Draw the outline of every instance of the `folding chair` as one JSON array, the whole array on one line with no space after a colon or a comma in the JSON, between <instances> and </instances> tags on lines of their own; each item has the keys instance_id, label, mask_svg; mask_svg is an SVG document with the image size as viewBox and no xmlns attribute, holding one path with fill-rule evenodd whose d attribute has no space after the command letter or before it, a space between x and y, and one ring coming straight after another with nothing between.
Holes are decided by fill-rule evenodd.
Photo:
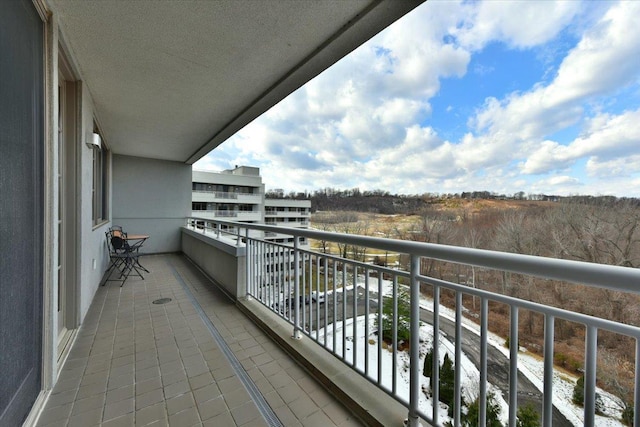
<instances>
[{"instance_id":1,"label":"folding chair","mask_svg":"<svg viewBox=\"0 0 640 427\"><path fill-rule=\"evenodd\" d=\"M114 250L111 243L111 239L113 235L113 230L110 229L109 231L105 232L106 241L107 247L109 252L110 262L109 266L105 273L111 276L112 270L116 269L121 273L123 263L124 265L125 258L121 256ZM103 286L107 283L105 282Z\"/></svg>"},{"instance_id":2,"label":"folding chair","mask_svg":"<svg viewBox=\"0 0 640 427\"><path fill-rule=\"evenodd\" d=\"M117 230L106 232L111 264L107 271L117 269L120 273L119 279L111 279L112 271L106 281L117 280L122 280L121 288L133 271L144 280L144 278L138 268L138 247L133 247L129 246L126 240L126 234Z\"/></svg>"}]
</instances>

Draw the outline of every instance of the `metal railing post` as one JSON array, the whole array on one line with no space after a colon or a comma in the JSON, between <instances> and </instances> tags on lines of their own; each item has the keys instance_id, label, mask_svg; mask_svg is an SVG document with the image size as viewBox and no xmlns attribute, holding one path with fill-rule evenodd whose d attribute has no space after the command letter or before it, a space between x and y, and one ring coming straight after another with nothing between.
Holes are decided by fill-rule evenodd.
<instances>
[{"instance_id":1,"label":"metal railing post","mask_svg":"<svg viewBox=\"0 0 640 427\"><path fill-rule=\"evenodd\" d=\"M299 242L299 237L295 235L294 240L294 308L294 322L293 339L301 339L300 326L300 299L299 301L300 293L300 265Z\"/></svg>"},{"instance_id":2,"label":"metal railing post","mask_svg":"<svg viewBox=\"0 0 640 427\"><path fill-rule=\"evenodd\" d=\"M544 357L543 361L544 365L543 384L543 397L542 424L544 427L548 427L552 426L552 415L553 405L552 401L553 393L553 369L554 341L554 323L555 319L553 315L545 314L544 323L544 346L543 351Z\"/></svg>"},{"instance_id":3,"label":"metal railing post","mask_svg":"<svg viewBox=\"0 0 640 427\"><path fill-rule=\"evenodd\" d=\"M419 343L420 335L419 331L420 319L420 293L418 277L420 273L419 268L419 256L412 254L411 259L410 308L411 312L410 323L410 391L408 421L408 426L413 427L418 427L420 424L418 416L418 411L420 388L420 362Z\"/></svg>"},{"instance_id":4,"label":"metal railing post","mask_svg":"<svg viewBox=\"0 0 640 427\"><path fill-rule=\"evenodd\" d=\"M585 347L584 385L584 425L591 427L595 424L596 398L596 380L597 358L597 328L593 326L587 326L586 334Z\"/></svg>"},{"instance_id":5,"label":"metal railing post","mask_svg":"<svg viewBox=\"0 0 640 427\"><path fill-rule=\"evenodd\" d=\"M510 308L510 338L509 342L510 354L509 393L509 427L515 427L517 419L517 405L518 371L518 362L517 364L519 346L518 329L519 324L518 319L519 314L518 307L512 305Z\"/></svg>"},{"instance_id":6,"label":"metal railing post","mask_svg":"<svg viewBox=\"0 0 640 427\"><path fill-rule=\"evenodd\" d=\"M636 338L635 366L634 391L634 426L640 426L640 339Z\"/></svg>"},{"instance_id":7,"label":"metal railing post","mask_svg":"<svg viewBox=\"0 0 640 427\"><path fill-rule=\"evenodd\" d=\"M251 289L252 284L251 275L251 254L249 238L249 228L245 228L245 240L246 238L245 247L245 290L246 294L245 296L247 300L250 300L253 289Z\"/></svg>"},{"instance_id":8,"label":"metal railing post","mask_svg":"<svg viewBox=\"0 0 640 427\"><path fill-rule=\"evenodd\" d=\"M487 406L488 395L487 394L487 385L488 381L487 376L488 347L488 301L484 296L481 300L481 311L480 320L481 324L480 337L480 364L479 368L480 372L479 397L479 427L486 427Z\"/></svg>"},{"instance_id":9,"label":"metal railing post","mask_svg":"<svg viewBox=\"0 0 640 427\"><path fill-rule=\"evenodd\" d=\"M439 311L440 287L434 287L433 292L433 318L432 322L433 330L433 361L431 383L431 390L434 404L432 414L432 420L434 425L438 425L439 406L440 398L440 391L439 387L440 379L440 338L439 333L440 329L439 322Z\"/></svg>"},{"instance_id":10,"label":"metal railing post","mask_svg":"<svg viewBox=\"0 0 640 427\"><path fill-rule=\"evenodd\" d=\"M461 386L462 382L461 380L462 348L462 316L463 296L461 292L456 292L455 328L455 354L454 377L454 417L453 422L455 427L461 425L461 405L462 399Z\"/></svg>"}]
</instances>

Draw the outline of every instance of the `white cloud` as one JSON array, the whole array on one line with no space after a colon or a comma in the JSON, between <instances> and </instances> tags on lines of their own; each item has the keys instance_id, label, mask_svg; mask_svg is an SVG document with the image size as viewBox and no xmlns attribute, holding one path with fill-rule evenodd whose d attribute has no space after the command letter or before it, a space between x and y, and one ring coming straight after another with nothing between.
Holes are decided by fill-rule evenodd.
<instances>
[{"instance_id":1,"label":"white cloud","mask_svg":"<svg viewBox=\"0 0 640 427\"><path fill-rule=\"evenodd\" d=\"M590 175L604 172L606 168L601 167L601 163L620 164L625 163L627 157L640 155L640 110L626 112L617 116L612 116L608 114L601 114L590 120L587 125L587 133L565 146L553 141L544 141L539 148L530 155L522 167L523 173L536 174L562 169L570 166L580 158L589 158L588 167Z\"/></svg>"},{"instance_id":2,"label":"white cloud","mask_svg":"<svg viewBox=\"0 0 640 427\"><path fill-rule=\"evenodd\" d=\"M538 174L569 167L576 159L570 156L568 148L553 141L546 140L542 142L539 148L532 154L528 158L522 166L522 172L528 174Z\"/></svg>"},{"instance_id":3,"label":"white cloud","mask_svg":"<svg viewBox=\"0 0 640 427\"><path fill-rule=\"evenodd\" d=\"M594 28L589 31L563 61L553 82L548 87L539 86L524 94L514 93L501 102L495 99L489 98L475 120L477 130L497 128L509 131L524 139L539 137L576 122L581 116L583 110L579 103L587 98L616 90L637 78L638 72L637 58L640 57L640 27L632 18L640 13L640 2L622 2L612 8Z\"/></svg>"},{"instance_id":4,"label":"white cloud","mask_svg":"<svg viewBox=\"0 0 640 427\"><path fill-rule=\"evenodd\" d=\"M637 22L637 18L640 14L640 2L630 1L622 1L610 9L596 26L586 33L575 49L572 50L561 66L554 82L555 89L554 94L560 102L572 101L581 98L609 92L620 87L628 84L637 79L638 67L638 59L640 55L640 27Z\"/></svg>"},{"instance_id":5,"label":"white cloud","mask_svg":"<svg viewBox=\"0 0 640 427\"><path fill-rule=\"evenodd\" d=\"M622 157L609 160L604 160L597 156L591 157L587 162L586 169L589 176L600 178L623 177L628 177L639 172L640 170L640 153L626 157ZM640 186L636 188L635 193L636 195Z\"/></svg>"},{"instance_id":6,"label":"white cloud","mask_svg":"<svg viewBox=\"0 0 640 427\"><path fill-rule=\"evenodd\" d=\"M547 86L538 85L526 93L513 93L502 100L488 98L482 108L470 122L477 132L491 140L490 145L479 145L487 151L499 152L504 149L516 153L521 150L532 152L521 170L525 173L541 173L563 168L581 156L585 155L600 143L593 139L576 140L569 149L553 141L545 141L544 137L579 122L584 118L584 105L594 96L613 93L637 79L640 53L640 27L632 20L640 11L640 2L623 2L613 6L595 26L587 32L575 48L571 50L560 66L556 78ZM613 141L613 135L600 135L620 148L625 141ZM472 150L471 159L477 159L478 150ZM630 129L637 130L637 126L630 122ZM623 133L621 125L616 132ZM512 160L506 155L504 160Z\"/></svg>"},{"instance_id":7,"label":"white cloud","mask_svg":"<svg viewBox=\"0 0 640 427\"><path fill-rule=\"evenodd\" d=\"M589 193L590 189L586 184L573 176L565 175L555 175L542 179L538 180L530 184L528 192L534 194L574 195Z\"/></svg>"},{"instance_id":8,"label":"white cloud","mask_svg":"<svg viewBox=\"0 0 640 427\"><path fill-rule=\"evenodd\" d=\"M442 79L465 77L473 53L496 40L513 48L526 49L550 42L582 13L588 3L572 2L442 2L430 0L246 127L217 150L200 162L210 167L228 162L222 169L237 164L259 164L267 186L298 190L334 187L384 188L394 192L421 193L425 191L454 192L482 189L506 193L522 190L529 192L580 192L588 175L592 180L607 175L621 176L625 171L638 170L640 109L612 114L603 103L594 114L592 105L603 97L618 94L626 86L639 82L640 28L632 19L640 15L640 2L611 3L607 12L580 36L580 41L563 59L550 83L540 83L500 99L489 96L468 121L466 134L458 140L446 140L427 124L435 97L439 95ZM584 133L569 144L554 140L553 134L569 126L580 126ZM586 162L582 177L571 177L579 160ZM446 112L464 113L457 105L446 104ZM550 174L535 181L523 174ZM606 185L589 187L606 193ZM476 71L489 71L494 67L482 68L474 65ZM629 188L636 175L620 188Z\"/></svg>"},{"instance_id":9,"label":"white cloud","mask_svg":"<svg viewBox=\"0 0 640 427\"><path fill-rule=\"evenodd\" d=\"M407 126L415 122L417 117L420 112L425 110L429 107L424 103L417 100L404 99L400 98L395 98L384 101L380 106L375 109L374 116L383 126L392 125L400 125Z\"/></svg>"},{"instance_id":10,"label":"white cloud","mask_svg":"<svg viewBox=\"0 0 640 427\"><path fill-rule=\"evenodd\" d=\"M507 2L487 1L485 2L470 2L466 10L468 15L463 25L453 31L461 45L477 51L482 48L489 42L495 40L500 40L515 48L527 48L539 45L551 40L565 27L570 23L572 18L580 11L580 1L541 2L521 1Z\"/></svg>"}]
</instances>

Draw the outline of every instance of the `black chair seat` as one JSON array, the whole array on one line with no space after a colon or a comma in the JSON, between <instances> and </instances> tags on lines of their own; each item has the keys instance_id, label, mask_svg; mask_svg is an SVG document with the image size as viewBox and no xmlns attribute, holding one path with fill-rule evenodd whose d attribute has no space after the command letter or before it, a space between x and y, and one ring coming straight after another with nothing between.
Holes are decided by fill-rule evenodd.
<instances>
[{"instance_id":1,"label":"black chair seat","mask_svg":"<svg viewBox=\"0 0 640 427\"><path fill-rule=\"evenodd\" d=\"M144 279L138 266L140 265L138 261L139 254L138 250L139 246L132 246L127 243L126 234L119 230L109 230L106 234L109 251L110 261L110 265L107 271L109 275L103 286L107 281L114 280L122 280L121 287L122 287L130 275L134 274ZM113 274L113 270L118 270L120 274L118 279L111 279L111 275Z\"/></svg>"}]
</instances>

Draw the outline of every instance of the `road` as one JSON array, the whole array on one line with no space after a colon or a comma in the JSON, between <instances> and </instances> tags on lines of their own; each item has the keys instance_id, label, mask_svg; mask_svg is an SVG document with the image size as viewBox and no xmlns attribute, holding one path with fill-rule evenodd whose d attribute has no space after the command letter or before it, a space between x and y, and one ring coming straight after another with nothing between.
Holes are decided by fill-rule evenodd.
<instances>
[{"instance_id":1,"label":"road","mask_svg":"<svg viewBox=\"0 0 640 427\"><path fill-rule=\"evenodd\" d=\"M509 359L495 347L488 345L487 376L489 382L502 391L503 395L508 400L509 380ZM537 409L540 415L542 410L542 394L525 375L519 372L518 377L518 400L519 406L530 404ZM463 328L462 341L462 350L471 362L479 369L480 363L480 355L479 336ZM335 319L333 315L333 298L329 296L327 304L328 321L341 321L343 306L342 293L336 293L336 300L337 307ZM452 343L455 335L455 322L441 316L440 321L440 329ZM553 426L568 427L573 426L554 405L553 410ZM305 324L309 327L309 316L312 312L311 324L314 330L318 320L315 314L316 303L305 306ZM365 315L365 294L363 289L358 288L358 297L356 303L358 315ZM347 291L346 304L346 318L351 318L353 314L353 291ZM428 324L432 324L433 316L431 311L421 309L421 320ZM370 296L370 313L377 313L377 294L372 292ZM320 326L324 326L324 304L319 304L320 310Z\"/></svg>"},{"instance_id":2,"label":"road","mask_svg":"<svg viewBox=\"0 0 640 427\"><path fill-rule=\"evenodd\" d=\"M488 382L501 390L506 399L508 399L509 385L509 360L502 352L488 344L487 371ZM543 398L541 393L526 376L519 372L518 375L518 402L519 406L530 404L536 408L541 415ZM462 351L478 369L480 365L480 353L479 338L476 334L463 328L462 339ZM450 337L455 337L455 323L448 319L440 316L440 329L452 343L454 341ZM553 426L573 427L573 424L569 422L559 410L554 405L553 410ZM433 320L433 313L427 310L421 309L421 320L426 323L432 324Z\"/></svg>"}]
</instances>

